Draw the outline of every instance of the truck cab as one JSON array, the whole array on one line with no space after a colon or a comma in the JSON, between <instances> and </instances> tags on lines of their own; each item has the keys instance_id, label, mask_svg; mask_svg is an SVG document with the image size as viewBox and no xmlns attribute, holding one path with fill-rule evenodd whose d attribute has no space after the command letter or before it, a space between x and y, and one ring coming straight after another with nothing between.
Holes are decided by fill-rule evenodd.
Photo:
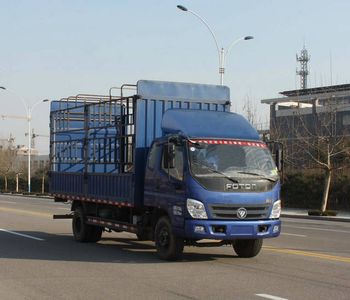
<instances>
[{"instance_id":1,"label":"truck cab","mask_svg":"<svg viewBox=\"0 0 350 300\"><path fill-rule=\"evenodd\" d=\"M144 202L145 206L164 210L170 218L173 234L186 240L186 244L195 245L201 240L205 239L218 240L222 243L233 243L236 252L243 256L253 257L260 251L263 238L275 237L279 235L281 223L279 219L281 206L279 191L280 187L278 170L265 143L259 140L257 133L245 119L239 115L226 112L212 112L184 110L170 110L163 115L162 128L165 136L154 141L149 151L145 173Z\"/></svg>"}]
</instances>

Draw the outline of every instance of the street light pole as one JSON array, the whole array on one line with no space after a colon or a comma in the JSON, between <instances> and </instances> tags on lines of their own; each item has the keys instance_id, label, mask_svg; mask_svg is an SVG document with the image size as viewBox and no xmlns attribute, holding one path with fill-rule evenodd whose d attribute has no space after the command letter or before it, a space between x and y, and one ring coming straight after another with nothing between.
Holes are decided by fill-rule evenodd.
<instances>
[{"instance_id":1,"label":"street light pole","mask_svg":"<svg viewBox=\"0 0 350 300\"><path fill-rule=\"evenodd\" d=\"M28 107L28 112L27 116L28 124L28 193L31 193L31 109L32 108Z\"/></svg>"},{"instance_id":2,"label":"street light pole","mask_svg":"<svg viewBox=\"0 0 350 300\"><path fill-rule=\"evenodd\" d=\"M238 39L233 41L228 48L228 49L225 53L225 50L222 46L220 50L215 34L214 33L214 32L209 25L206 21L204 21L206 20L196 13L186 8L185 6L181 5L177 5L177 8L185 12L191 13L193 15L199 19L206 27L209 31L214 40L217 49L219 62L219 67L220 85L224 85L225 62L227 56L232 47L239 42L243 40L250 40L254 38L253 36L244 36Z\"/></svg>"},{"instance_id":3,"label":"street light pole","mask_svg":"<svg viewBox=\"0 0 350 300\"><path fill-rule=\"evenodd\" d=\"M37 102L32 106L28 106L28 113L27 117L28 121L28 191L30 194L31 190L31 151L32 153L31 142L32 138L31 129L32 111L36 105L40 104L41 103L50 101L48 99L44 99Z\"/></svg>"},{"instance_id":4,"label":"street light pole","mask_svg":"<svg viewBox=\"0 0 350 300\"><path fill-rule=\"evenodd\" d=\"M31 140L32 138L31 133L31 129L32 111L35 106L43 102L48 102L49 100L47 99L41 100L37 102L33 105L32 106L28 106L24 100L20 96L13 92L2 86L0 86L0 89L2 89L12 93L18 97L21 101L25 108L26 112L26 117L28 124L28 193L31 193L31 151L32 153L31 144Z\"/></svg>"}]
</instances>

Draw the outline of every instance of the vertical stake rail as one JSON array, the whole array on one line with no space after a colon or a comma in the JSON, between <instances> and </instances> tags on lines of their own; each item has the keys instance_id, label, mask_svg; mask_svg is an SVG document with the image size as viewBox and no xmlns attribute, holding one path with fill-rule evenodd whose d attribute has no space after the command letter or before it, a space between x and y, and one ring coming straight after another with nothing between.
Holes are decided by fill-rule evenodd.
<instances>
[{"instance_id":1,"label":"vertical stake rail","mask_svg":"<svg viewBox=\"0 0 350 300\"><path fill-rule=\"evenodd\" d=\"M51 144L52 166L51 171L69 172L72 170L82 172L84 183L84 191L88 192L88 175L95 172L122 173L129 172L134 161L134 151L133 147L134 137L134 130L133 103L134 97L130 96L122 99L113 99L109 101L90 102L81 100L75 107L68 104L57 111L51 112ZM56 128L64 120L63 130ZM66 144L68 150L64 147L60 145L62 143ZM64 155L64 159L60 161L59 157ZM61 171L56 167L62 166ZM56 140L56 136L61 138Z\"/></svg>"},{"instance_id":2,"label":"vertical stake rail","mask_svg":"<svg viewBox=\"0 0 350 300\"><path fill-rule=\"evenodd\" d=\"M86 194L88 190L88 163L89 155L88 151L89 145L89 105L85 103L84 108L84 130L85 136L83 142L84 151L83 155L84 163L84 194Z\"/></svg>"}]
</instances>

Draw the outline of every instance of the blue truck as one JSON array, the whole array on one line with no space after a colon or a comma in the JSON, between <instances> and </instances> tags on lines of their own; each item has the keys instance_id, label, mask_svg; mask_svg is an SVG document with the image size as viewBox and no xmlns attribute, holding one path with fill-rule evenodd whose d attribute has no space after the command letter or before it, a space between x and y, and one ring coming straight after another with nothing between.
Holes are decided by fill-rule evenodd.
<instances>
[{"instance_id":1,"label":"blue truck","mask_svg":"<svg viewBox=\"0 0 350 300\"><path fill-rule=\"evenodd\" d=\"M71 214L55 215L56 219L71 218L74 238L80 242L96 242L100 240L103 232L134 232L139 240L151 240L155 242L158 256L165 260L175 260L182 256L184 246L196 246L200 247L230 245L239 257L254 257L260 252L264 238L278 237L281 229L280 214L281 210L279 169L280 159L275 162L267 145L259 139L258 133L243 116L230 112L230 92L228 87L212 85L141 80L135 85L123 85L118 96L103 96L83 94L51 102L50 123L50 192L57 202L71 202ZM125 96L127 89L134 89L131 96Z\"/></svg>"}]
</instances>

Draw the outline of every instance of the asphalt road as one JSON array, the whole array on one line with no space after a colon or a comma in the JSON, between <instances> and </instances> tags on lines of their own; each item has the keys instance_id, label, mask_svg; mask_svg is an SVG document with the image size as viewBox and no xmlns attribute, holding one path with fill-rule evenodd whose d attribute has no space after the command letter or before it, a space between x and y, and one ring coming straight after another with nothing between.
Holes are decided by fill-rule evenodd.
<instances>
[{"instance_id":1,"label":"asphalt road","mask_svg":"<svg viewBox=\"0 0 350 300\"><path fill-rule=\"evenodd\" d=\"M164 262L157 258L153 244L149 242L138 242L133 234L125 233L104 233L103 240L96 244L81 244L74 241L72 237L70 220L52 220L52 214L69 211L69 206L55 203L51 200L0 195L0 299L171 299L304 299L350 299L350 223L293 219L283 218L283 234L277 239L265 240L262 252L256 258L246 259L236 257L231 247L227 246L218 248L198 248L186 247L183 260L176 262Z\"/></svg>"}]
</instances>

